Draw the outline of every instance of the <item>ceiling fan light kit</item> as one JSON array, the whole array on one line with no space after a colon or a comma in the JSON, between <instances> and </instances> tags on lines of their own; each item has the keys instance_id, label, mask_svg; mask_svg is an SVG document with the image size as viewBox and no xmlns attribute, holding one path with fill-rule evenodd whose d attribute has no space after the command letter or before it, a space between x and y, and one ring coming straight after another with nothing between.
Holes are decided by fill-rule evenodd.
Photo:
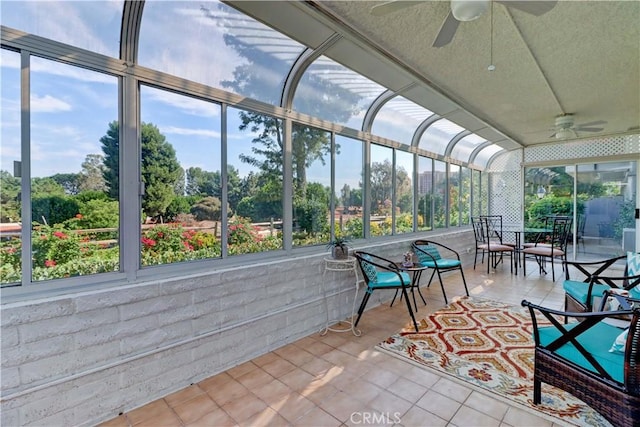
<instances>
[{"instance_id":1,"label":"ceiling fan light kit","mask_svg":"<svg viewBox=\"0 0 640 427\"><path fill-rule=\"evenodd\" d=\"M559 129L556 133L555 135L556 139L562 140L570 138L574 136L574 135L573 131L569 128L565 128L567 129Z\"/></svg>"},{"instance_id":2,"label":"ceiling fan light kit","mask_svg":"<svg viewBox=\"0 0 640 427\"><path fill-rule=\"evenodd\" d=\"M451 10L454 17L459 21L467 22L475 20L488 10L490 4L490 0L451 0Z\"/></svg>"}]
</instances>

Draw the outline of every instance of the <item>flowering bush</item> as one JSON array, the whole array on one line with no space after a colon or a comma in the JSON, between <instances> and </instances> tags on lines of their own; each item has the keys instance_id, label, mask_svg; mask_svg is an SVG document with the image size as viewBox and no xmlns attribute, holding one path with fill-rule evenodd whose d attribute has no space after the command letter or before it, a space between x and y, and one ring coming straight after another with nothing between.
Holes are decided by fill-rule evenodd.
<instances>
[{"instance_id":1,"label":"flowering bush","mask_svg":"<svg viewBox=\"0 0 640 427\"><path fill-rule=\"evenodd\" d=\"M52 227L39 225L34 228L32 235L32 240L34 267L53 267L59 264L64 264L72 260L81 258L80 246L80 242L77 234L57 227Z\"/></svg>"},{"instance_id":2,"label":"flowering bush","mask_svg":"<svg viewBox=\"0 0 640 427\"><path fill-rule=\"evenodd\" d=\"M262 241L262 237L259 233L259 228L252 225L248 219L239 216L229 220L228 231L228 241L229 245L239 244L243 244Z\"/></svg>"}]
</instances>

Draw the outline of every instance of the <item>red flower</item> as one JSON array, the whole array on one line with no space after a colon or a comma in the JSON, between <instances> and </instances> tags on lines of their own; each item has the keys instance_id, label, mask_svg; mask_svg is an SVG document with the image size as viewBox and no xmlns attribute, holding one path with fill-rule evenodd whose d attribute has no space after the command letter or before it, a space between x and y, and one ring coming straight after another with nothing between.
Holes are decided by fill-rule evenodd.
<instances>
[{"instance_id":1,"label":"red flower","mask_svg":"<svg viewBox=\"0 0 640 427\"><path fill-rule=\"evenodd\" d=\"M155 246L156 242L155 240L146 237L142 237L142 239L141 240L144 245L150 247Z\"/></svg>"},{"instance_id":2,"label":"red flower","mask_svg":"<svg viewBox=\"0 0 640 427\"><path fill-rule=\"evenodd\" d=\"M7 253L12 254L14 254L16 251L16 249L12 247L8 247L10 248L7 248Z\"/></svg>"},{"instance_id":3,"label":"red flower","mask_svg":"<svg viewBox=\"0 0 640 427\"><path fill-rule=\"evenodd\" d=\"M183 243L186 249L193 252L194 248L189 242L185 241Z\"/></svg>"},{"instance_id":4,"label":"red flower","mask_svg":"<svg viewBox=\"0 0 640 427\"><path fill-rule=\"evenodd\" d=\"M53 260L46 260L45 262L45 266L48 267L54 267L56 264L57 263Z\"/></svg>"},{"instance_id":5,"label":"red flower","mask_svg":"<svg viewBox=\"0 0 640 427\"><path fill-rule=\"evenodd\" d=\"M163 232L159 231L157 234L158 239L159 238L163 238L164 236Z\"/></svg>"},{"instance_id":6,"label":"red flower","mask_svg":"<svg viewBox=\"0 0 640 427\"><path fill-rule=\"evenodd\" d=\"M64 233L60 231L57 231L53 233L54 236L59 238L62 239L66 239L68 236Z\"/></svg>"},{"instance_id":7,"label":"red flower","mask_svg":"<svg viewBox=\"0 0 640 427\"><path fill-rule=\"evenodd\" d=\"M84 218L83 217L82 214L79 213L75 215L75 218L80 219Z\"/></svg>"}]
</instances>

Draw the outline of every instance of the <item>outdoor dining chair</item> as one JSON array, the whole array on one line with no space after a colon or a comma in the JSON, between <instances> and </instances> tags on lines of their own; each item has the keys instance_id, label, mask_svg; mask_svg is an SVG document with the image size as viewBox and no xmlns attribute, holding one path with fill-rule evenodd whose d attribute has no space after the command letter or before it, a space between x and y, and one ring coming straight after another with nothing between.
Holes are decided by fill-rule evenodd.
<instances>
[{"instance_id":1,"label":"outdoor dining chair","mask_svg":"<svg viewBox=\"0 0 640 427\"><path fill-rule=\"evenodd\" d=\"M416 332L420 331L419 330L407 291L411 288L411 276L405 271L400 271L391 260L382 257L371 253L359 251L353 253L357 260L365 281L367 287L362 301L358 310L358 315L353 328L357 327L360 320L372 293L376 290L383 289L393 289L400 290L405 301Z\"/></svg>"},{"instance_id":2,"label":"outdoor dining chair","mask_svg":"<svg viewBox=\"0 0 640 427\"><path fill-rule=\"evenodd\" d=\"M447 298L443 283L441 274L450 271L459 270L462 278L467 297L469 294L459 254L454 250L440 243L428 240L420 239L412 242L412 248L420 263L433 270L427 286L430 286L434 276L437 273L444 298L446 304L448 304ZM440 252L441 250L449 258L443 258Z\"/></svg>"},{"instance_id":3,"label":"outdoor dining chair","mask_svg":"<svg viewBox=\"0 0 640 427\"><path fill-rule=\"evenodd\" d=\"M539 267L540 274L546 274L546 260L551 261L552 279L555 283L555 260L560 259L563 263L564 270L566 259L566 247L569 234L571 232L572 218L563 216L553 218L552 232L548 241L538 242L533 247L526 247L522 250L523 256L523 269L526 276L526 263L527 257L533 257L537 263Z\"/></svg>"}]
</instances>

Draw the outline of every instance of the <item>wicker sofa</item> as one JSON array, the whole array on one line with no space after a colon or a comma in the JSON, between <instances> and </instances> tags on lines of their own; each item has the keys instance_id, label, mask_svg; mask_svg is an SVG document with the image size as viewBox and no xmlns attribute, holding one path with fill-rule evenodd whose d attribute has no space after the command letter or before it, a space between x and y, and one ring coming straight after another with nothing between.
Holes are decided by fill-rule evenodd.
<instances>
[{"instance_id":1,"label":"wicker sofa","mask_svg":"<svg viewBox=\"0 0 640 427\"><path fill-rule=\"evenodd\" d=\"M550 309L533 304L524 300L521 305L528 307L533 321L535 346L534 390L533 403L539 405L541 401L541 386L543 382L566 391L585 402L615 426L640 426L640 308L626 310L574 313ZM610 350L623 330L608 323L605 319L624 316L630 319L628 333L622 352ZM581 321L565 324L560 320L568 316ZM542 320L551 321L551 326L541 326Z\"/></svg>"}]
</instances>

